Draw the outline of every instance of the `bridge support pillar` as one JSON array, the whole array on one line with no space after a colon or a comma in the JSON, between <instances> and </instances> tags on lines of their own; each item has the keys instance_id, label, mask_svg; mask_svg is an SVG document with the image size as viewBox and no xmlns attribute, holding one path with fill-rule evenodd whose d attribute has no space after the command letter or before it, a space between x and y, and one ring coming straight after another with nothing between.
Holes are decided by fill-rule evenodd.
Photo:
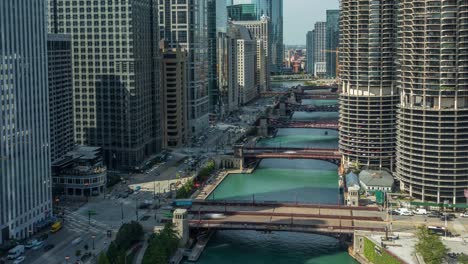
<instances>
[{"instance_id":1,"label":"bridge support pillar","mask_svg":"<svg viewBox=\"0 0 468 264\"><path fill-rule=\"evenodd\" d=\"M259 120L259 125L257 129L257 135L261 137L267 137L268 135L268 120L264 118L263 118Z\"/></svg>"},{"instance_id":2,"label":"bridge support pillar","mask_svg":"<svg viewBox=\"0 0 468 264\"><path fill-rule=\"evenodd\" d=\"M186 209L176 209L173 214L173 218L172 221L174 225L178 238L179 236L180 242L180 246L185 246L187 243L189 239L189 230L188 213Z\"/></svg>"},{"instance_id":3,"label":"bridge support pillar","mask_svg":"<svg viewBox=\"0 0 468 264\"><path fill-rule=\"evenodd\" d=\"M280 116L285 117L287 116L286 109L286 104L283 102L279 104L279 110Z\"/></svg>"}]
</instances>

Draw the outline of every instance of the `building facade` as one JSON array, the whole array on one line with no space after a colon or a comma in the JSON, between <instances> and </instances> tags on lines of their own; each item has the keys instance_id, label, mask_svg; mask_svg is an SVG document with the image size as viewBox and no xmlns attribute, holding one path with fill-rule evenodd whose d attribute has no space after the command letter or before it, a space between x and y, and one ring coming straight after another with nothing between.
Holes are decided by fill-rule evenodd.
<instances>
[{"instance_id":1,"label":"building facade","mask_svg":"<svg viewBox=\"0 0 468 264\"><path fill-rule=\"evenodd\" d=\"M340 51L342 90L340 97L340 136L339 146L345 166L369 167L375 169L387 168L392 172L395 167L396 121L396 113L398 101L398 94L395 82L395 72L396 68L395 57L396 22L395 18L396 10L395 1L365 1L341 0L341 38Z\"/></svg>"},{"instance_id":2,"label":"building facade","mask_svg":"<svg viewBox=\"0 0 468 264\"><path fill-rule=\"evenodd\" d=\"M326 48L327 36L327 22L316 22L314 28L313 47L314 75L318 77L324 77L327 73L327 53L325 52Z\"/></svg>"},{"instance_id":3,"label":"building facade","mask_svg":"<svg viewBox=\"0 0 468 264\"><path fill-rule=\"evenodd\" d=\"M175 49L168 49L162 47L162 57L161 76L162 94L161 99L163 117L162 115L163 145L163 149L172 148L178 148L184 146L187 142L187 134L188 132L187 119L187 54L180 47Z\"/></svg>"},{"instance_id":4,"label":"building facade","mask_svg":"<svg viewBox=\"0 0 468 264\"><path fill-rule=\"evenodd\" d=\"M236 41L237 80L237 84L239 88L239 98L238 100L240 104L244 105L256 98L258 94L256 85L255 81L256 63L256 49L257 51L256 41L252 37L247 29L243 28L242 36L238 39Z\"/></svg>"},{"instance_id":5,"label":"building facade","mask_svg":"<svg viewBox=\"0 0 468 264\"><path fill-rule=\"evenodd\" d=\"M48 77L49 97L50 119L50 137L51 163L62 157L74 148L73 106L73 76L72 59L71 36L58 34L48 34L47 44L48 62Z\"/></svg>"},{"instance_id":6,"label":"building facade","mask_svg":"<svg viewBox=\"0 0 468 264\"><path fill-rule=\"evenodd\" d=\"M54 196L57 200L65 196L77 198L88 198L92 196L98 196L104 193L107 180L107 169L103 162L102 149L98 147L91 147L79 146L74 150L69 152L61 158L52 164L52 173Z\"/></svg>"},{"instance_id":7,"label":"building facade","mask_svg":"<svg viewBox=\"0 0 468 264\"><path fill-rule=\"evenodd\" d=\"M256 17L257 17L256 12L256 8L255 4L239 4L237 5L227 6L227 10L228 16L232 21L248 21L257 20Z\"/></svg>"},{"instance_id":8,"label":"building facade","mask_svg":"<svg viewBox=\"0 0 468 264\"><path fill-rule=\"evenodd\" d=\"M271 49L270 40L270 27L271 29L270 19L264 16L258 21L232 21L233 24L243 26L247 28L251 33L254 39L263 41L264 54L265 52L266 56L266 60L269 61L272 53ZM265 68L258 70L263 70L265 76L266 82L266 86L269 91L270 87L270 78L271 72L269 63L267 63Z\"/></svg>"},{"instance_id":9,"label":"building facade","mask_svg":"<svg viewBox=\"0 0 468 264\"><path fill-rule=\"evenodd\" d=\"M309 74L314 74L314 30L310 31L308 31L306 37L306 61L307 59L306 66L306 72Z\"/></svg>"},{"instance_id":10,"label":"building facade","mask_svg":"<svg viewBox=\"0 0 468 264\"><path fill-rule=\"evenodd\" d=\"M189 135L194 136L203 132L209 124L209 74L210 64L208 38L208 19L207 0L195 0L191 1L185 0L174 1L170 0L161 0L159 3L159 19L160 37L168 42L169 48L176 48L180 45L187 52L188 62L187 66L188 76L188 109Z\"/></svg>"},{"instance_id":11,"label":"building facade","mask_svg":"<svg viewBox=\"0 0 468 264\"><path fill-rule=\"evenodd\" d=\"M255 66L255 85L258 93L264 92L268 91L268 85L269 81L268 80L269 72L266 71L268 62L267 59L268 58L264 47L264 43L262 39L255 40L256 42L256 54L255 59L256 57Z\"/></svg>"},{"instance_id":12,"label":"building facade","mask_svg":"<svg viewBox=\"0 0 468 264\"><path fill-rule=\"evenodd\" d=\"M2 0L0 4L0 140L0 245L10 238L21 239L31 236L35 231L38 223L50 217L52 213L51 200L50 137L47 59L47 10L45 1L39 0L18 1L14 0Z\"/></svg>"},{"instance_id":13,"label":"building facade","mask_svg":"<svg viewBox=\"0 0 468 264\"><path fill-rule=\"evenodd\" d=\"M270 59L270 71L274 73L278 73L282 71L284 57L283 30L283 0L228 0L228 5L249 4L255 4L256 16L255 20L261 20L262 17L266 16L271 19L271 25L269 33L270 34L269 43L271 51L269 59Z\"/></svg>"},{"instance_id":14,"label":"building facade","mask_svg":"<svg viewBox=\"0 0 468 264\"><path fill-rule=\"evenodd\" d=\"M72 38L74 104L75 140L79 145L98 146L103 147L106 164L113 168L130 169L138 168L145 160L161 150L159 87L159 76L158 31L153 24L157 24L156 2L149 0L109 1L85 1L51 0L49 4L49 31L61 34L70 34Z\"/></svg>"},{"instance_id":15,"label":"building facade","mask_svg":"<svg viewBox=\"0 0 468 264\"><path fill-rule=\"evenodd\" d=\"M443 1L399 0L398 53L398 83L400 94L400 107L398 113L397 162L396 176L400 183L400 188L408 192L412 196L423 201L428 201L456 203L465 203L464 190L468 188L468 60L467 52L468 46L468 15L465 11L468 7L467 1Z\"/></svg>"},{"instance_id":16,"label":"building facade","mask_svg":"<svg viewBox=\"0 0 468 264\"><path fill-rule=\"evenodd\" d=\"M340 29L339 31L340 19L340 10L326 10L326 51L327 49L326 56L326 65L327 76L328 76L333 78L337 76L337 63L336 52L331 52L338 49L339 47Z\"/></svg>"}]
</instances>

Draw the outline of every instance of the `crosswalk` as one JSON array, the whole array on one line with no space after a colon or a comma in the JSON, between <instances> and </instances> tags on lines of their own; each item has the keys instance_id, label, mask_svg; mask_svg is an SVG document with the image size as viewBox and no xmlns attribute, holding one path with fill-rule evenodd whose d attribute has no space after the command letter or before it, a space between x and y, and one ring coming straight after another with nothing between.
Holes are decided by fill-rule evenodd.
<instances>
[{"instance_id":1,"label":"crosswalk","mask_svg":"<svg viewBox=\"0 0 468 264\"><path fill-rule=\"evenodd\" d=\"M75 211L65 209L65 215L64 227L73 232L78 233L83 233L83 231L89 231L89 232L97 235L100 234L107 234L107 230L111 229L111 227L94 219L91 218L90 224L87 216L83 216Z\"/></svg>"}]
</instances>

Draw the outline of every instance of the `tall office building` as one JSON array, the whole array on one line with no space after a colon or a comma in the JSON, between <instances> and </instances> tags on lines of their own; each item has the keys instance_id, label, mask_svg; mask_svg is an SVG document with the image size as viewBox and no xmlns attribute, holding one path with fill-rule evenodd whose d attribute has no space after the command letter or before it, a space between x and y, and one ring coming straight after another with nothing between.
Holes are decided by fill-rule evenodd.
<instances>
[{"instance_id":1,"label":"tall office building","mask_svg":"<svg viewBox=\"0 0 468 264\"><path fill-rule=\"evenodd\" d=\"M239 97L238 102L243 105L253 100L257 95L257 87L255 82L256 64L256 57L257 43L247 28L240 26L238 31L235 44L236 65L237 69L236 71L237 75L237 84L239 93Z\"/></svg>"},{"instance_id":2,"label":"tall office building","mask_svg":"<svg viewBox=\"0 0 468 264\"><path fill-rule=\"evenodd\" d=\"M228 16L231 20L236 21L246 21L257 20L256 17L257 17L256 12L256 8L255 4L240 4L236 5L228 6L227 9Z\"/></svg>"},{"instance_id":3,"label":"tall office building","mask_svg":"<svg viewBox=\"0 0 468 264\"><path fill-rule=\"evenodd\" d=\"M306 37L306 57L307 61L306 68L306 72L309 74L314 74L314 34L315 34L313 29L312 31L308 31Z\"/></svg>"},{"instance_id":4,"label":"tall office building","mask_svg":"<svg viewBox=\"0 0 468 264\"><path fill-rule=\"evenodd\" d=\"M144 160L159 152L161 147L159 88L159 54L157 22L156 2L149 0L107 1L86 1L53 0L49 2L49 30L55 33L72 35L74 105L75 139L77 144L103 147L105 160L110 167L131 169L140 167Z\"/></svg>"},{"instance_id":5,"label":"tall office building","mask_svg":"<svg viewBox=\"0 0 468 264\"><path fill-rule=\"evenodd\" d=\"M260 21L232 21L232 23L236 25L240 25L246 27L251 33L254 38L263 42L263 46L264 50L263 54L267 54L267 61L268 62L271 55L271 51L270 49L271 45L269 44L271 35L270 32L271 27L270 20L268 17L263 16ZM258 68L259 72L263 70L265 75L266 83L266 87L270 88L270 73L271 71L268 63L266 63L266 67L262 69ZM257 51L258 54L262 53L261 51Z\"/></svg>"},{"instance_id":6,"label":"tall office building","mask_svg":"<svg viewBox=\"0 0 468 264\"><path fill-rule=\"evenodd\" d=\"M270 73L265 69L269 68L267 67L268 63L267 58L268 58L266 52L264 42L261 38L256 40L255 72L255 85L258 93L264 92L268 91L269 86L268 88L269 79L268 81L269 75Z\"/></svg>"},{"instance_id":7,"label":"tall office building","mask_svg":"<svg viewBox=\"0 0 468 264\"><path fill-rule=\"evenodd\" d=\"M327 76L332 77L336 77L337 73L336 71L337 67L336 62L337 62L336 53L331 51L337 50L339 46L340 30L339 31L340 19L340 10L326 10L326 51L327 49L326 58L326 68Z\"/></svg>"},{"instance_id":8,"label":"tall office building","mask_svg":"<svg viewBox=\"0 0 468 264\"><path fill-rule=\"evenodd\" d=\"M168 41L169 48L177 48L179 45L187 52L188 60L187 68L188 72L188 105L189 135L194 136L204 131L208 127L209 115L209 98L208 94L209 82L209 63L208 26L207 0L195 0L191 1L185 0L174 1L170 0L161 0L159 3L159 17L160 33L161 39Z\"/></svg>"},{"instance_id":9,"label":"tall office building","mask_svg":"<svg viewBox=\"0 0 468 264\"><path fill-rule=\"evenodd\" d=\"M73 106L73 80L72 59L71 36L60 34L48 34L47 44L48 62L48 79L49 97L50 119L50 138L51 160L52 163L62 157L74 148Z\"/></svg>"},{"instance_id":10,"label":"tall office building","mask_svg":"<svg viewBox=\"0 0 468 264\"><path fill-rule=\"evenodd\" d=\"M163 45L161 46L162 54L161 78L162 94L161 98L162 110L162 120L163 148L176 148L181 147L187 143L187 78L187 53L179 47L175 49L168 49Z\"/></svg>"},{"instance_id":11,"label":"tall office building","mask_svg":"<svg viewBox=\"0 0 468 264\"><path fill-rule=\"evenodd\" d=\"M256 16L255 20L260 20L264 16L270 17L271 22L270 35L271 55L270 59L271 63L270 68L271 72L276 73L281 72L283 65L284 52L283 35L283 0L229 0L228 5L250 4L254 4L256 9Z\"/></svg>"},{"instance_id":12,"label":"tall office building","mask_svg":"<svg viewBox=\"0 0 468 264\"><path fill-rule=\"evenodd\" d=\"M386 168L393 171L395 164L396 125L396 113L398 101L398 95L395 80L395 65L396 13L395 1L365 1L341 0L341 42L340 46L341 56L340 60L341 65L342 92L340 96L340 141L339 146L343 156L344 165L351 166L357 164L377 169Z\"/></svg>"},{"instance_id":13,"label":"tall office building","mask_svg":"<svg viewBox=\"0 0 468 264\"><path fill-rule=\"evenodd\" d=\"M327 53L325 52L326 48L327 36L327 22L316 22L314 26L313 47L314 76L325 76L327 73Z\"/></svg>"},{"instance_id":14,"label":"tall office building","mask_svg":"<svg viewBox=\"0 0 468 264\"><path fill-rule=\"evenodd\" d=\"M398 50L399 68L398 82L400 94L400 106L398 114L397 157L396 177L400 180L400 187L414 197L426 201L434 201L441 203L447 200L452 203L461 202L465 203L464 191L468 186L468 57L468 41L466 37L468 33L468 2L452 0L443 1L399 0Z\"/></svg>"},{"instance_id":15,"label":"tall office building","mask_svg":"<svg viewBox=\"0 0 468 264\"><path fill-rule=\"evenodd\" d=\"M51 180L49 118L48 77L47 70L47 14L46 1L40 0L1 0L0 5L0 133L0 245L10 238L22 239L31 235L36 231L37 224L51 215Z\"/></svg>"},{"instance_id":16,"label":"tall office building","mask_svg":"<svg viewBox=\"0 0 468 264\"><path fill-rule=\"evenodd\" d=\"M209 103L210 113L218 115L219 113L219 90L217 78L217 70L218 52L217 54L218 46L218 38L221 33L227 33L228 16L227 9L225 1L208 0L207 4L208 22L208 43L209 65L209 78L208 85Z\"/></svg>"}]
</instances>

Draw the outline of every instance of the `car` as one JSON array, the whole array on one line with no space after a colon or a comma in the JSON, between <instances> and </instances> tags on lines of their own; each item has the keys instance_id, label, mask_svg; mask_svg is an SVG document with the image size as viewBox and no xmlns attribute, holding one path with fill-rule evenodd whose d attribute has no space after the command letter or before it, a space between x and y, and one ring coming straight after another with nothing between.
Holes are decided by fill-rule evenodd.
<instances>
[{"instance_id":1,"label":"car","mask_svg":"<svg viewBox=\"0 0 468 264\"><path fill-rule=\"evenodd\" d=\"M26 257L24 256L20 256L12 263L17 264L24 262L24 261Z\"/></svg>"},{"instance_id":2,"label":"car","mask_svg":"<svg viewBox=\"0 0 468 264\"><path fill-rule=\"evenodd\" d=\"M460 214L460 217L468 217L468 211L465 212Z\"/></svg>"},{"instance_id":3,"label":"car","mask_svg":"<svg viewBox=\"0 0 468 264\"><path fill-rule=\"evenodd\" d=\"M33 250L37 250L43 247L44 246L44 242L42 241L38 241L32 248Z\"/></svg>"},{"instance_id":4,"label":"car","mask_svg":"<svg viewBox=\"0 0 468 264\"><path fill-rule=\"evenodd\" d=\"M440 218L442 215L440 212L436 211L431 211L427 216L430 218Z\"/></svg>"},{"instance_id":5,"label":"car","mask_svg":"<svg viewBox=\"0 0 468 264\"><path fill-rule=\"evenodd\" d=\"M32 239L34 240L30 240L25 244L25 248L27 249L30 249L34 247L38 242L38 240L36 239Z\"/></svg>"},{"instance_id":6,"label":"car","mask_svg":"<svg viewBox=\"0 0 468 264\"><path fill-rule=\"evenodd\" d=\"M54 244L46 244L48 245L44 246L44 251L48 251L54 248Z\"/></svg>"},{"instance_id":7,"label":"car","mask_svg":"<svg viewBox=\"0 0 468 264\"><path fill-rule=\"evenodd\" d=\"M72 241L72 245L76 245L80 244L83 240L83 238L82 237L78 237Z\"/></svg>"},{"instance_id":8,"label":"car","mask_svg":"<svg viewBox=\"0 0 468 264\"><path fill-rule=\"evenodd\" d=\"M391 215L400 215L400 213L394 210L393 210L389 212Z\"/></svg>"},{"instance_id":9,"label":"car","mask_svg":"<svg viewBox=\"0 0 468 264\"><path fill-rule=\"evenodd\" d=\"M426 209L422 209L420 208L413 211L413 213L417 215L427 215L427 211Z\"/></svg>"},{"instance_id":10,"label":"car","mask_svg":"<svg viewBox=\"0 0 468 264\"><path fill-rule=\"evenodd\" d=\"M37 238L39 239L37 240L44 241L48 238L48 234L46 233L44 233Z\"/></svg>"}]
</instances>

